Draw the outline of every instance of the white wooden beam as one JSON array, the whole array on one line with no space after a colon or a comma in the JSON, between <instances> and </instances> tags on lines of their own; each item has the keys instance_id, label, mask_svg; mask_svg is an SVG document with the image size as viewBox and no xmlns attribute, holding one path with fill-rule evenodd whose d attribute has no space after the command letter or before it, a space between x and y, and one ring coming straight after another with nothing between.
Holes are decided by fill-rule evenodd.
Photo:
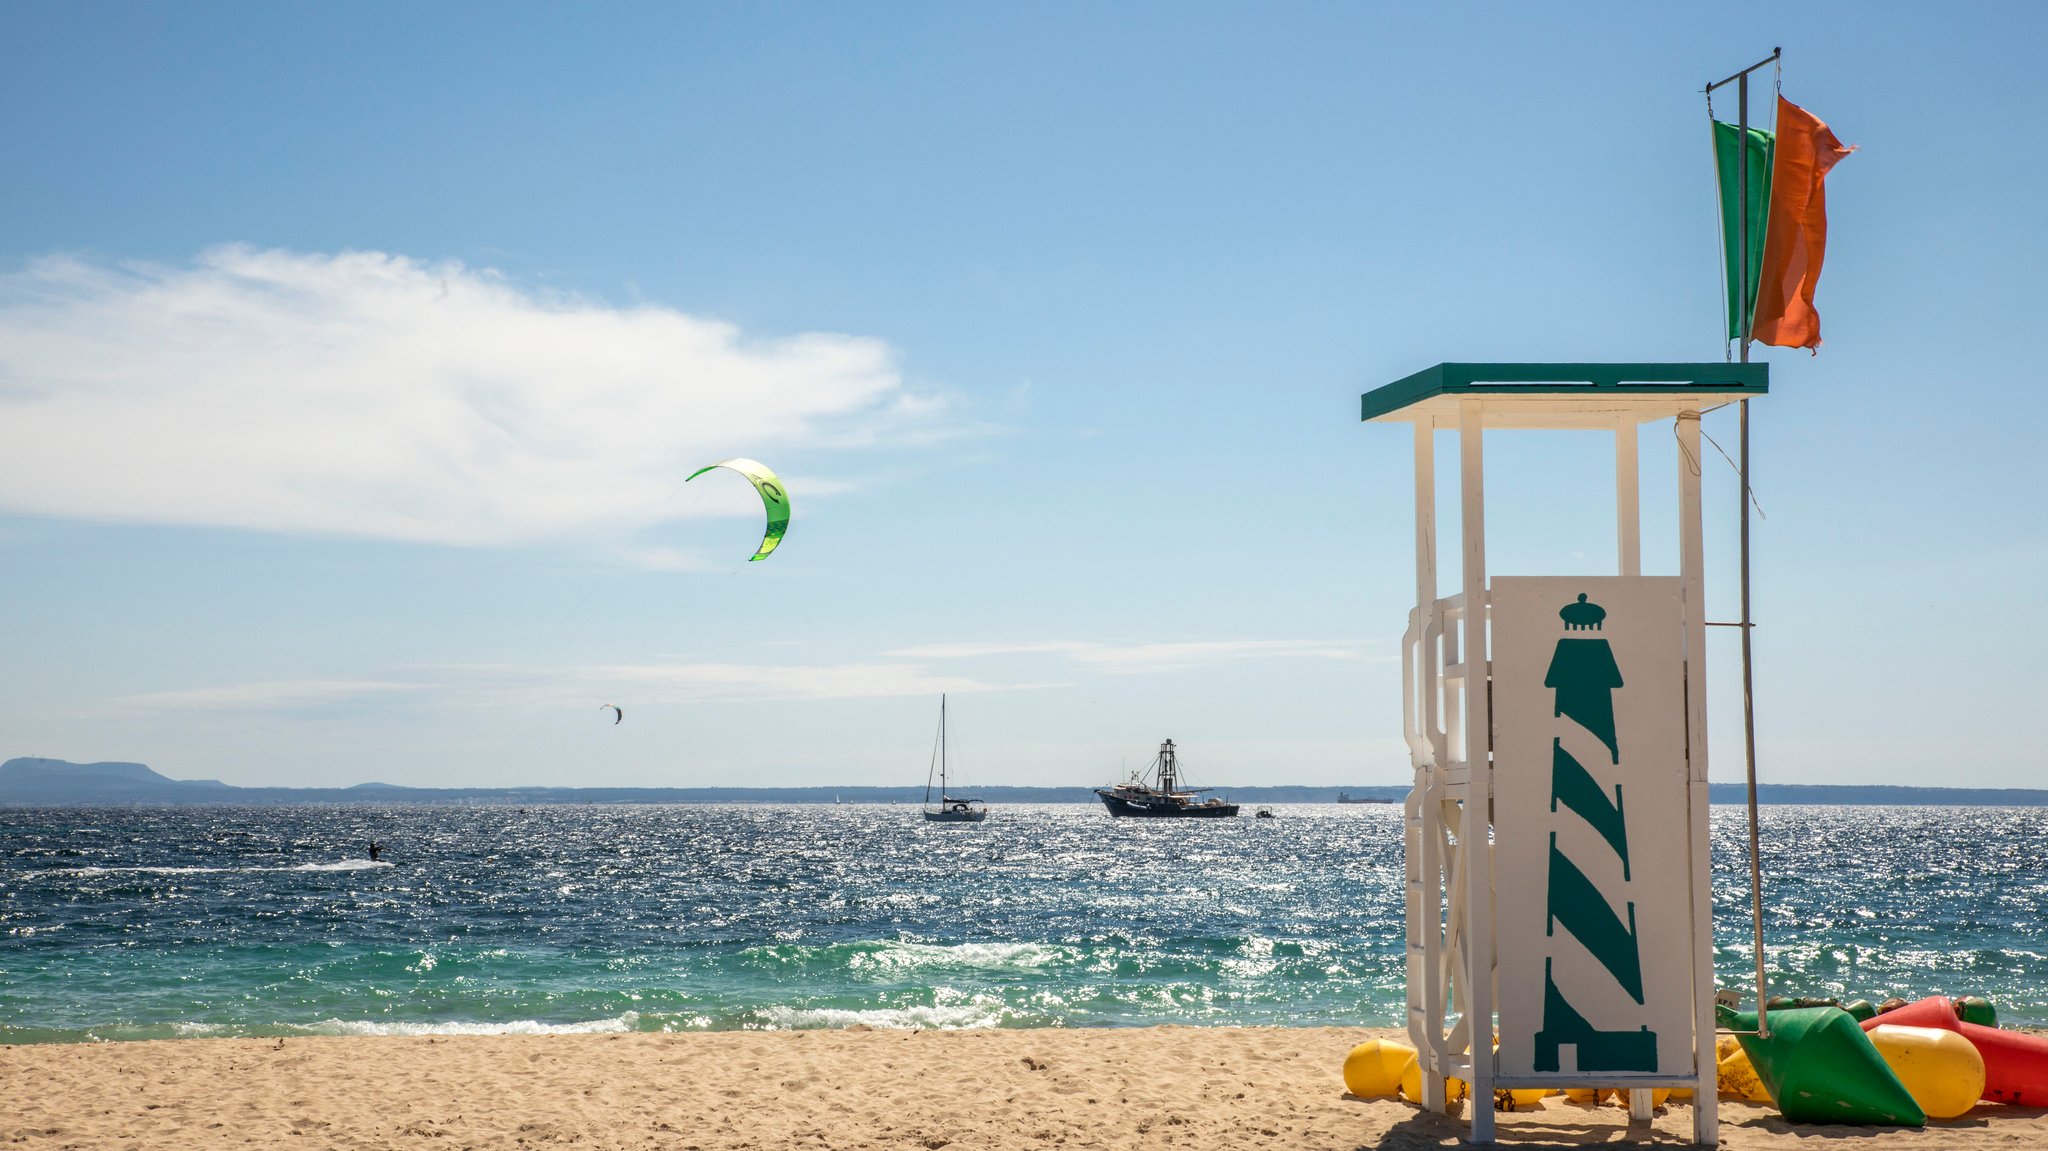
<instances>
[{"instance_id":1,"label":"white wooden beam","mask_svg":"<svg viewBox=\"0 0 2048 1151\"><path fill-rule=\"evenodd\" d=\"M1459 411L1461 484L1462 584L1465 607L1462 650L1465 740L1469 777L1459 835L1459 848L1464 857L1466 974L1462 1007L1471 1037L1471 1142L1492 1143L1495 1136L1492 1096L1494 1063L1491 1040L1494 1030L1493 1011L1494 918L1489 818L1491 799L1491 722L1483 466L1483 401L1461 400Z\"/></svg>"},{"instance_id":2,"label":"white wooden beam","mask_svg":"<svg viewBox=\"0 0 2048 1151\"><path fill-rule=\"evenodd\" d=\"M1416 581L1417 604L1426 623L1437 596L1436 551L1436 473L1434 457L1434 421L1425 416L1414 421Z\"/></svg>"},{"instance_id":3,"label":"white wooden beam","mask_svg":"<svg viewBox=\"0 0 2048 1151\"><path fill-rule=\"evenodd\" d=\"M1627 420L1617 425L1615 430L1618 554L1619 575L1632 577L1641 575L1640 471L1638 457L1638 430L1635 421Z\"/></svg>"},{"instance_id":4,"label":"white wooden beam","mask_svg":"<svg viewBox=\"0 0 2048 1151\"><path fill-rule=\"evenodd\" d=\"M1717 1070L1714 1045L1714 978L1706 698L1704 551L1701 500L1701 425L1697 411L1677 418L1679 500L1680 564L1686 611L1686 724L1689 783L1692 879L1691 922L1694 945L1693 978L1696 999L1695 1048L1698 1076L1693 1105L1694 1143L1711 1146L1718 1143Z\"/></svg>"}]
</instances>

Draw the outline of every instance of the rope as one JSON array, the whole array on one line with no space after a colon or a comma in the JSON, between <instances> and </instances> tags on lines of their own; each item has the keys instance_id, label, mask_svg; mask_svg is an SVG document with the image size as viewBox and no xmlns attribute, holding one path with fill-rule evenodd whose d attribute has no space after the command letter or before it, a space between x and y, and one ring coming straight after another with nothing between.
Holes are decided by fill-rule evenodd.
<instances>
[{"instance_id":1,"label":"rope","mask_svg":"<svg viewBox=\"0 0 2048 1151\"><path fill-rule=\"evenodd\" d=\"M1722 455L1724 459L1739 477L1741 473L1738 465L1712 436L1704 431L1704 426L1702 422L1701 436L1709 443ZM1744 483L1744 492L1760 518L1768 519L1754 494L1753 488Z\"/></svg>"},{"instance_id":2,"label":"rope","mask_svg":"<svg viewBox=\"0 0 2048 1151\"><path fill-rule=\"evenodd\" d=\"M1679 433L1679 426L1682 421L1690 420L1697 423L1701 418L1698 412L1683 412L1678 414L1672 426L1675 443L1691 475L1698 477L1703 474L1699 459L1687 446Z\"/></svg>"}]
</instances>

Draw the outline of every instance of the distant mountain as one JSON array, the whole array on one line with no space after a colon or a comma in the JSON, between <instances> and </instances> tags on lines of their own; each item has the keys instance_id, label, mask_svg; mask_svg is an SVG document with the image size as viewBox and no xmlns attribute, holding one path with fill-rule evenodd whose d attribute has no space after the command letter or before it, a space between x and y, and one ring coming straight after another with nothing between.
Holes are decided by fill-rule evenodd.
<instances>
[{"instance_id":1,"label":"distant mountain","mask_svg":"<svg viewBox=\"0 0 2048 1151\"><path fill-rule=\"evenodd\" d=\"M0 763L0 802L18 804L178 802L187 797L209 796L212 802L223 802L223 796L236 790L216 780L173 780L139 763L121 762L73 763L55 759L23 757Z\"/></svg>"},{"instance_id":2,"label":"distant mountain","mask_svg":"<svg viewBox=\"0 0 2048 1151\"><path fill-rule=\"evenodd\" d=\"M471 788L416 788L370 782L345 788L238 787L215 780L172 780L140 763L112 762L77 764L49 758L15 758L0 764L0 806L66 806L138 804L485 803L526 805L613 803L921 803L923 787L655 788L547 787ZM1759 801L1768 804L1943 806L2048 806L2048 790L1766 784L1759 787ZM1357 786L1345 788L1289 785L1219 787L1215 790L1245 804L1335 803L1342 794L1354 800L1402 800L1407 786ZM996 787L974 789L974 795L991 803L1096 803L1090 787ZM1710 800L1719 805L1745 802L1745 788L1741 784L1714 784Z\"/></svg>"}]
</instances>

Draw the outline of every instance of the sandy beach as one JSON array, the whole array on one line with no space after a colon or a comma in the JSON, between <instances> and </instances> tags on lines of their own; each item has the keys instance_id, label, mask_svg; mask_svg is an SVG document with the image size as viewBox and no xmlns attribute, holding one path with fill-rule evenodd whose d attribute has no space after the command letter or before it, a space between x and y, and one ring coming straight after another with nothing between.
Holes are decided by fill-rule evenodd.
<instances>
[{"instance_id":1,"label":"sandy beach","mask_svg":"<svg viewBox=\"0 0 2048 1151\"><path fill-rule=\"evenodd\" d=\"M1465 1125L1398 1102L1348 1099L1338 1076L1343 1056L1357 1041L1394 1032L1353 1029L1163 1028L940 1031L867 1030L556 1036L192 1040L0 1048L7 1102L0 1110L0 1143L39 1148L333 1147L338 1148L653 1148L700 1151L746 1148L1269 1148L1334 1150L1456 1146ZM1723 1142L1731 1149L1813 1147L1813 1139L1853 1139L1868 1147L2048 1147L2048 1116L1990 1105L1922 1131L1790 1126L1765 1109L1723 1100ZM1679 1146L1689 1140L1689 1111L1681 1103L1634 1127L1618 1106L1577 1106L1553 1097L1538 1111L1501 1116L1500 1141L1508 1146Z\"/></svg>"}]
</instances>

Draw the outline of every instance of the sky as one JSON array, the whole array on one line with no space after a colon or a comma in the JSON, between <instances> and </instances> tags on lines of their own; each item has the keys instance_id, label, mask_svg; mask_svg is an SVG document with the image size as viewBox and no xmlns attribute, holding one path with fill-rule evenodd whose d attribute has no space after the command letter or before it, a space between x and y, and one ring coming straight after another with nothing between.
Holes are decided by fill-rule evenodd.
<instances>
[{"instance_id":1,"label":"sky","mask_svg":"<svg viewBox=\"0 0 2048 1151\"><path fill-rule=\"evenodd\" d=\"M1860 149L1832 173L1820 354L1766 348L1773 393L1754 405L1758 772L1765 782L2038 786L2048 755L2018 721L2041 707L2048 546L2036 344L2048 253L2040 5L668 4L56 5L0 5L0 754L142 761L169 775L251 785L919 785L946 693L954 764L971 784L1107 784L1174 737L1195 783L1404 784L1398 643L1413 596L1412 462L1406 429L1358 423L1358 394L1441 361L1717 361L1719 249L1703 86L1784 47L1783 91ZM1488 439L1489 564L1496 575L1610 575L1615 562L1610 446L1596 433L1503 433ZM1736 478L1708 453L1709 614L1736 617ZM1672 438L1644 433L1645 572L1676 573ZM1713 778L1742 778L1739 665L1731 628L1709 650ZM732 455L766 460L789 485L795 519L773 559L751 564L760 507L738 476L693 470ZM1734 416L1713 413L1705 430L1734 453Z\"/></svg>"}]
</instances>

